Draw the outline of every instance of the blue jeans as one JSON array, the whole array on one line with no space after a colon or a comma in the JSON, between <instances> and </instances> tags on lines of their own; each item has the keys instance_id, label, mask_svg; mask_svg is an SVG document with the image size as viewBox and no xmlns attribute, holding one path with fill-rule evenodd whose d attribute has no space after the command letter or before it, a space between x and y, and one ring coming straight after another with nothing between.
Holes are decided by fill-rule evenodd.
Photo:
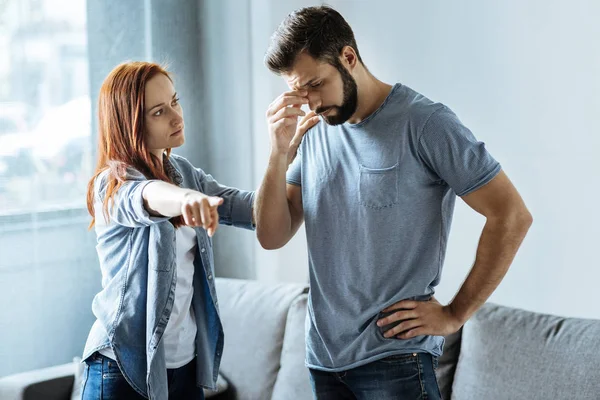
<instances>
[{"instance_id":1,"label":"blue jeans","mask_svg":"<svg viewBox=\"0 0 600 400\"><path fill-rule=\"evenodd\" d=\"M314 395L317 400L355 399L360 400L381 400L404 399L408 400L425 399L441 399L441 395L439 390L435 373L437 366L437 358L425 353L414 353L387 357L356 368L341 372L327 372L310 369L310 377Z\"/></svg>"},{"instance_id":2,"label":"blue jeans","mask_svg":"<svg viewBox=\"0 0 600 400\"><path fill-rule=\"evenodd\" d=\"M124 378L118 366L115 361L98 353L95 353L85 361L87 365L85 370L84 381L82 389L82 400L144 400L145 398L133 389ZM203 389L196 386L196 359L184 366L176 369L167 369L169 392L169 399L194 400L204 400L204 396Z\"/></svg>"}]
</instances>

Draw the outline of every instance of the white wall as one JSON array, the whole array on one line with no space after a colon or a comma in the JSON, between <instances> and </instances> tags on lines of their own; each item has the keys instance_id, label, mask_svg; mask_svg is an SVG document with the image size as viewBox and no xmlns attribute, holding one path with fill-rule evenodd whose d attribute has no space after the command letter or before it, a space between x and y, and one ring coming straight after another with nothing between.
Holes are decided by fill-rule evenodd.
<instances>
[{"instance_id":1,"label":"white wall","mask_svg":"<svg viewBox=\"0 0 600 400\"><path fill-rule=\"evenodd\" d=\"M203 102L200 107L204 117L202 139L208 158L198 165L216 177L222 184L247 189L256 189L260 183L267 164L269 145L265 113L267 107L286 87L283 81L267 70L262 61L271 34L280 22L291 10L312 4L304 1L249 0L244 2L237 0L201 1L199 46L203 49L200 68L204 81ZM253 233L229 227L221 227L214 239L217 275L274 282L283 281L308 282L307 258L303 228L283 250L267 251L261 248Z\"/></svg>"},{"instance_id":2,"label":"white wall","mask_svg":"<svg viewBox=\"0 0 600 400\"><path fill-rule=\"evenodd\" d=\"M270 148L265 112L269 104L284 91L289 90L283 79L276 76L264 66L263 58L268 46L270 36L287 14L297 8L313 5L313 2L297 0L292 1L260 0L252 0L251 15L252 39L252 86L253 99L252 104L254 147L254 177L257 184L261 181L267 166ZM284 248L274 251L266 251L256 244L255 257L257 268L257 278L264 281L285 281L308 282L308 261L304 226L302 227L291 241Z\"/></svg>"},{"instance_id":3,"label":"white wall","mask_svg":"<svg viewBox=\"0 0 600 400\"><path fill-rule=\"evenodd\" d=\"M472 0L456 2L433 1L421 2L369 1L333 1L329 3L342 13L354 28L363 58L377 76L388 82L400 81L434 99L448 104L488 147L499 160L521 193L534 216L535 222L509 273L491 300L502 304L564 315L600 318L600 296L596 287L600 277L600 263L597 249L600 238L599 189L595 183L600 172L600 160L596 154L600 146L600 53L597 43L600 33L600 3L592 1L529 1L481 2ZM483 219L458 201L443 277L438 293L439 299L450 300L466 275L472 263Z\"/></svg>"},{"instance_id":4,"label":"white wall","mask_svg":"<svg viewBox=\"0 0 600 400\"><path fill-rule=\"evenodd\" d=\"M475 0L447 2L440 0L422 2L369 0L327 2L343 14L353 27L363 59L374 74L386 82L402 82L433 99L448 104L488 147L514 182L534 215L535 222L509 273L491 300L498 303L537 311L573 316L600 318L600 295L596 289L600 276L600 263L596 256L600 234L600 216L597 208L600 191L595 183L600 172L600 161L594 154L600 147L600 123L594 112L600 109L600 52L596 42L600 35L600 3L591 0L482 2ZM271 34L280 21L293 9L312 4L305 1L250 0L250 33L231 44L245 49L249 45L252 102L251 113L253 186L258 184L266 167L269 145L264 113L269 103L286 88L282 79L271 74L261 62ZM439 300L450 301L472 264L478 239L484 220L458 201L442 282L438 288ZM268 281L307 281L307 259L303 231L285 249L268 253L255 244L256 278Z\"/></svg>"},{"instance_id":5,"label":"white wall","mask_svg":"<svg viewBox=\"0 0 600 400\"><path fill-rule=\"evenodd\" d=\"M202 114L203 119L198 132L203 149L192 146L188 152L200 150L207 155L206 159L201 160L196 164L215 177L221 184L251 190L256 188L253 172L253 144L251 106L251 99L250 30L250 3L237 0L206 0L201 2L199 13L201 35L199 39L201 58L199 72L202 76L203 90L200 96L203 100L197 112ZM255 235L251 232L224 226L219 229L214 239L217 274L220 276L255 279L254 251ZM190 106L185 113L190 113Z\"/></svg>"}]
</instances>

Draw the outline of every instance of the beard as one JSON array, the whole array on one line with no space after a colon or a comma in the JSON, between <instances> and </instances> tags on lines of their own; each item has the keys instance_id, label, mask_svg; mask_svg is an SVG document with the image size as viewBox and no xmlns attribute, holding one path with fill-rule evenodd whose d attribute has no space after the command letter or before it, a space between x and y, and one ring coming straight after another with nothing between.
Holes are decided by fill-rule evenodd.
<instances>
[{"instance_id":1,"label":"beard","mask_svg":"<svg viewBox=\"0 0 600 400\"><path fill-rule=\"evenodd\" d=\"M339 125L344 123L356 112L358 96L357 95L357 85L355 80L346 68L338 62L333 65L340 72L343 84L343 100L341 105L337 106L319 107L314 111L318 114L331 110L336 110L335 114L322 117L328 125Z\"/></svg>"}]
</instances>

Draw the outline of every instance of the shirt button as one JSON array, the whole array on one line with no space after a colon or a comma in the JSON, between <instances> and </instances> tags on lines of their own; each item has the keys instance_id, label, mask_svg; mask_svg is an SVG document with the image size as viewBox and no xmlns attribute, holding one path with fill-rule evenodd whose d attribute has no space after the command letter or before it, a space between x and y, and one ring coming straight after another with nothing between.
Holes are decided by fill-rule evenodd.
<instances>
[{"instance_id":1,"label":"shirt button","mask_svg":"<svg viewBox=\"0 0 600 400\"><path fill-rule=\"evenodd\" d=\"M208 276L209 281L210 280L212 279L212 275L210 273Z\"/></svg>"},{"instance_id":2,"label":"shirt button","mask_svg":"<svg viewBox=\"0 0 600 400\"><path fill-rule=\"evenodd\" d=\"M201 248L201 252L204 253L206 252L206 249L205 248Z\"/></svg>"}]
</instances>

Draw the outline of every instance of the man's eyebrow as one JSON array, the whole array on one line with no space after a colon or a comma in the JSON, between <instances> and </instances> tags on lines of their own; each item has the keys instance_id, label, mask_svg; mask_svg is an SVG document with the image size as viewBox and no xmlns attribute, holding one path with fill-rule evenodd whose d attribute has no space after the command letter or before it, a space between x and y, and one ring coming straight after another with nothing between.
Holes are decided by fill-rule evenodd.
<instances>
[{"instance_id":1,"label":"man's eyebrow","mask_svg":"<svg viewBox=\"0 0 600 400\"><path fill-rule=\"evenodd\" d=\"M307 87L308 86L309 86L315 82L318 78L314 78L310 80L309 81L302 85L298 85L297 87L298 89Z\"/></svg>"}]
</instances>

